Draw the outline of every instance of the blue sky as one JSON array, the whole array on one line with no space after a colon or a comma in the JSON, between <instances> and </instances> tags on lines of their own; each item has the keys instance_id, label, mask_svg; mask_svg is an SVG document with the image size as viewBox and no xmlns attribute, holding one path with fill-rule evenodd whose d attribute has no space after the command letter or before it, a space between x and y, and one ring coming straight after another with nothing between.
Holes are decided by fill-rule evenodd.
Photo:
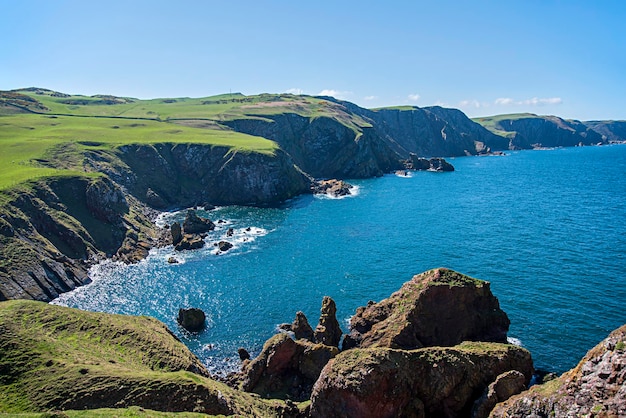
<instances>
[{"instance_id":1,"label":"blue sky","mask_svg":"<svg viewBox=\"0 0 626 418\"><path fill-rule=\"evenodd\" d=\"M576 119L626 119L626 3L622 1L558 1L554 0L486 1L252 1L158 1L68 1L0 0L0 90L34 86L77 94L110 94L143 98L168 97L200 97L233 91L247 94L289 92L332 95L368 107L410 104L420 106L440 105L458 108L470 116L520 112L557 115Z\"/></svg>"}]
</instances>

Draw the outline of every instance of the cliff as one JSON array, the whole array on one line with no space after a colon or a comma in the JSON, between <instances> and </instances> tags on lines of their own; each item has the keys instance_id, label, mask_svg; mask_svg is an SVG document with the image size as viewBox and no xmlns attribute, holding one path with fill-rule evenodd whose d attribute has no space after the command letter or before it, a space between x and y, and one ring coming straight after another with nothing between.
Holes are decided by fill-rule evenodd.
<instances>
[{"instance_id":1,"label":"cliff","mask_svg":"<svg viewBox=\"0 0 626 418\"><path fill-rule=\"evenodd\" d=\"M626 141L626 121L585 121L584 124L592 129L596 132L601 135L604 142L622 142Z\"/></svg>"},{"instance_id":2,"label":"cliff","mask_svg":"<svg viewBox=\"0 0 626 418\"><path fill-rule=\"evenodd\" d=\"M286 411L298 411L295 406L288 407L283 401L265 402L209 378L206 370L196 357L161 323L151 318L87 312L30 301L4 301L0 306L0 411L11 413L36 412L54 410L76 410L104 408L125 408L133 406L168 412L184 411L215 415L266 416L281 416ZM103 416L117 416L119 412L111 411Z\"/></svg>"},{"instance_id":3,"label":"cliff","mask_svg":"<svg viewBox=\"0 0 626 418\"><path fill-rule=\"evenodd\" d=\"M510 140L509 149L528 149L544 147L563 147L583 145L593 145L605 142L600 134L590 127L579 121L562 119L556 116L540 116L532 114L515 114L513 115L500 115L491 117L477 118L475 120L487 127L493 132L506 136Z\"/></svg>"},{"instance_id":4,"label":"cliff","mask_svg":"<svg viewBox=\"0 0 626 418\"><path fill-rule=\"evenodd\" d=\"M490 417L508 417L549 416L564 417L574 416L619 417L626 415L626 367L626 324L611 333L608 337L588 352L575 368L555 379L534 387L497 405Z\"/></svg>"}]
</instances>

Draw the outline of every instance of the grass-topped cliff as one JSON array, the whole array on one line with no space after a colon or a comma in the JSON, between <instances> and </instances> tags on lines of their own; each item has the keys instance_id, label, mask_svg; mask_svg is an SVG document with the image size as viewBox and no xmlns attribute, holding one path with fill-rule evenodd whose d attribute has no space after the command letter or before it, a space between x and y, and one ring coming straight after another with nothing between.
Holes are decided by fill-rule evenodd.
<instances>
[{"instance_id":1,"label":"grass-topped cliff","mask_svg":"<svg viewBox=\"0 0 626 418\"><path fill-rule=\"evenodd\" d=\"M7 301L0 304L0 412L21 413L54 410L74 410L138 406L149 409L173 412L182 411L216 415L275 416L282 403L278 401L263 401L210 379L206 370L199 360L158 321L147 317L136 317L87 312L30 301ZM111 416L112 412L102 411L102 416Z\"/></svg>"}]
</instances>

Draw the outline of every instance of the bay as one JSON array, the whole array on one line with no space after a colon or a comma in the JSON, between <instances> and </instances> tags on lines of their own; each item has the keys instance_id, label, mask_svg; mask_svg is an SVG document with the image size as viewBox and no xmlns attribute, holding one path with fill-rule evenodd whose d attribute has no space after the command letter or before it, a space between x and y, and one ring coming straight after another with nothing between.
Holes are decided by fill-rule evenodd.
<instances>
[{"instance_id":1,"label":"bay","mask_svg":"<svg viewBox=\"0 0 626 418\"><path fill-rule=\"evenodd\" d=\"M623 277L626 266L626 145L511 152L504 156L452 158L456 171L449 173L416 172L407 177L393 175L351 182L359 187L356 196L341 199L301 196L277 208L226 207L198 214L223 221L207 239L207 248L177 254L171 247L153 250L147 259L135 265L106 262L91 269L92 284L62 295L52 303L93 311L152 316L164 322L215 374L238 368L237 348L244 347L255 355L281 322L291 322L299 309L304 312L315 327L323 295L330 295L338 305L338 318L346 331L348 320L358 306L387 297L415 274L436 267L447 267L491 283L491 288L512 321L509 336L531 351L536 367L561 373L574 366L586 352L611 331L626 322L626 283ZM207 312L207 329L193 335L177 327L176 318L179 307L197 306ZM211 244L221 239L235 242L235 249L219 255ZM184 219L184 212L165 215L163 223ZM177 257L179 264L168 264L168 257ZM234 228L234 237L226 237L227 228Z\"/></svg>"}]
</instances>

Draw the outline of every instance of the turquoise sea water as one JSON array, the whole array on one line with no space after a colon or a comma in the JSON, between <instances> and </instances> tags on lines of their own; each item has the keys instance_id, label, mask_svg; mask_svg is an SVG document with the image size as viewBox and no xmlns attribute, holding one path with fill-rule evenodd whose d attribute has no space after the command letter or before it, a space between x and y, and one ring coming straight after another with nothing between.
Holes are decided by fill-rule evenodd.
<instances>
[{"instance_id":1,"label":"turquoise sea water","mask_svg":"<svg viewBox=\"0 0 626 418\"><path fill-rule=\"evenodd\" d=\"M292 321L297 310L304 311L313 327L317 322L322 297L329 294L338 304L338 318L347 330L347 321L358 306L387 297L415 274L441 265L487 281L512 321L509 335L532 352L536 367L561 372L573 367L585 352L626 321L626 145L515 152L505 156L456 158L450 161L457 167L454 173L417 172L406 178L394 175L352 182L358 186L357 196L341 199L305 196L293 200L278 208L223 207L203 215L226 221L206 240L220 240L231 226L235 231L235 249L217 256L213 247L177 254L170 248L154 250L148 258L137 265L103 264L92 270L93 283L60 297L54 303L95 311L154 316L167 324L215 373L238 366L237 348L243 346L256 355L265 340L275 333L277 324ZM198 306L207 313L208 325L204 332L193 336L178 327L175 320L179 307ZM181 261L178 265L166 263L172 254ZM182 219L182 214L170 214L162 220Z\"/></svg>"}]
</instances>

